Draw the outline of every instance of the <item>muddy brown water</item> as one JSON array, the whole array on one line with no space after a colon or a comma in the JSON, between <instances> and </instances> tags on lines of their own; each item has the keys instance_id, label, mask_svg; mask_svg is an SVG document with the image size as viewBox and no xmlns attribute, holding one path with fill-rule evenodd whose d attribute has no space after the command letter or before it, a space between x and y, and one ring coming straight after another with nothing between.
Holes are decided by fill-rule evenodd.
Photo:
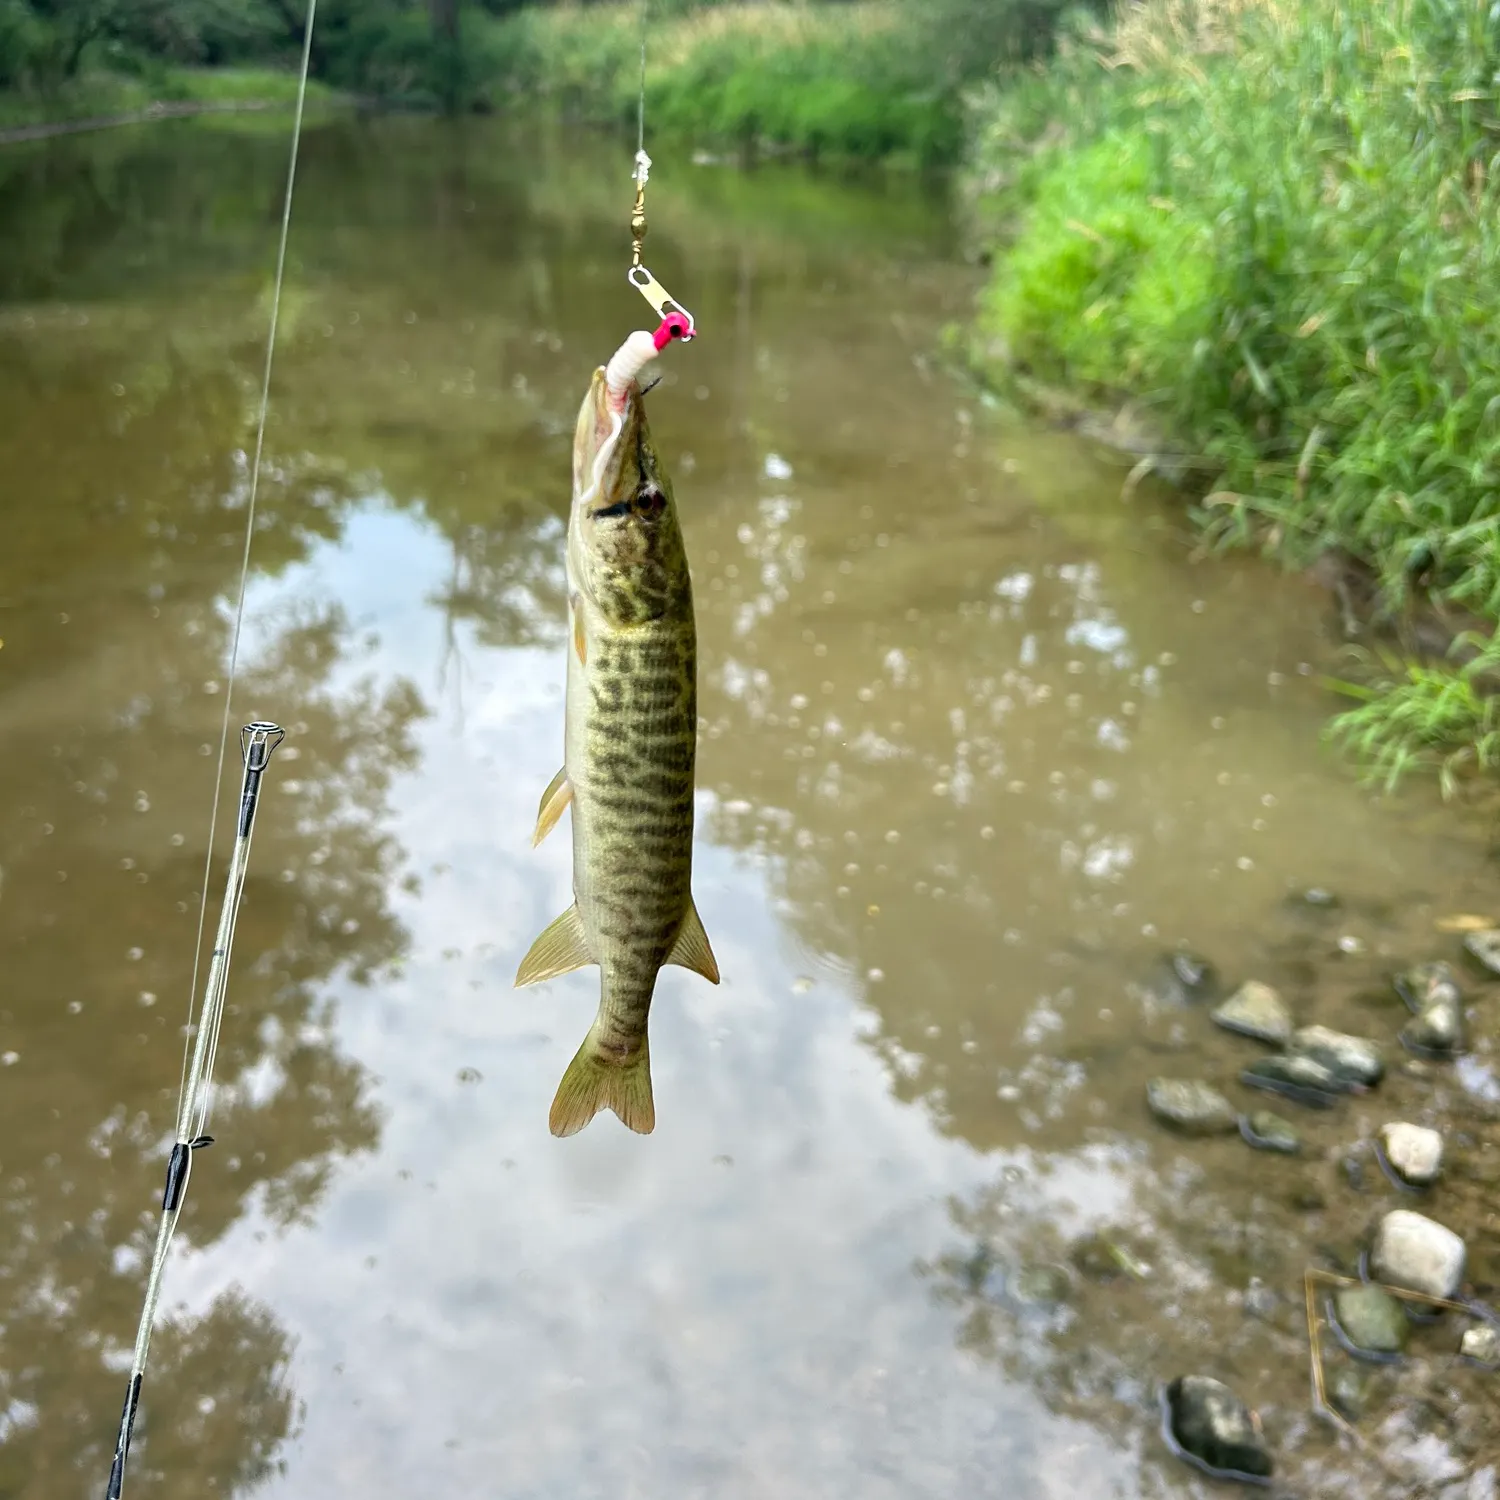
<instances>
[{"instance_id":1,"label":"muddy brown water","mask_svg":"<svg viewBox=\"0 0 1500 1500\"><path fill-rule=\"evenodd\" d=\"M696 895L725 983L667 970L652 1017L657 1132L637 1139L606 1116L566 1143L547 1135L548 1100L595 1006L594 971L515 993L518 957L568 898L568 840L528 846L537 797L561 759L567 441L588 374L644 316L622 278L629 153L604 140L402 121L317 126L305 143L234 721L274 716L291 730L269 777L238 940L213 1133L194 1175L145 1393L129 1490L137 1495L644 1497L1192 1496L1210 1493L1160 1442L1154 1391L1177 1373L1220 1374L1261 1412L1285 1494L1494 1496L1496 1382L1456 1365L1452 1326L1424 1333L1407 1368L1373 1372L1360 1454L1308 1415L1303 1266L1352 1263L1369 1222L1399 1202L1368 1149L1386 1118L1441 1123L1453 1155L1428 1209L1468 1237L1474 1290L1495 1295L1499 1001L1470 975L1475 1052L1459 1067L1406 1068L1390 969L1458 950L1437 919L1498 908L1491 829L1426 800L1373 803L1318 746L1336 641L1324 598L1253 561L1195 562L1170 496L1121 493L1122 469L1072 439L1002 419L940 368L937 336L977 289L933 193L776 167L752 172L660 152L648 260L701 323L648 404L676 481L699 597L702 718ZM102 1493L174 1114L285 145L284 121L254 128L174 123L9 149L0 160L0 1497L33 1500ZM1253 975L1282 987L1300 1016L1378 1038L1393 1067L1380 1090L1320 1114L1285 1105L1308 1139L1301 1159L1167 1136L1144 1112L1148 1076L1206 1077L1251 1108L1234 1074L1259 1051L1150 991L1158 954L1185 942L1234 982ZM1108 1279L1084 1246L1100 1228L1150 1270ZM1063 1267L1062 1301L1037 1303L1023 1269ZM1338 893L1332 911L1297 904L1308 885Z\"/></svg>"}]
</instances>

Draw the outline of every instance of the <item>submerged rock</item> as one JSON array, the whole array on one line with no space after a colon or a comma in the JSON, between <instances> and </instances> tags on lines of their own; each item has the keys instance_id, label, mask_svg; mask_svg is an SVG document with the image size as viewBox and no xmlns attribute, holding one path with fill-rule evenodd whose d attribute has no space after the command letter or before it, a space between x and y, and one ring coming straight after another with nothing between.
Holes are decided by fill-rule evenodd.
<instances>
[{"instance_id":1,"label":"submerged rock","mask_svg":"<svg viewBox=\"0 0 1500 1500\"><path fill-rule=\"evenodd\" d=\"M1490 1367L1500 1366L1500 1329L1491 1324L1480 1324L1465 1331L1462 1339L1460 1352L1465 1357Z\"/></svg>"},{"instance_id":2,"label":"submerged rock","mask_svg":"<svg viewBox=\"0 0 1500 1500\"><path fill-rule=\"evenodd\" d=\"M1012 1301L1026 1307L1053 1307L1065 1302L1072 1287L1066 1271L1060 1267L1051 1265L1032 1265L1021 1268L1010 1281L1008 1290Z\"/></svg>"},{"instance_id":3,"label":"submerged rock","mask_svg":"<svg viewBox=\"0 0 1500 1500\"><path fill-rule=\"evenodd\" d=\"M1442 1137L1437 1131L1403 1122L1393 1122L1383 1126L1378 1137L1385 1162L1399 1179L1413 1187L1429 1187L1440 1175L1444 1146Z\"/></svg>"},{"instance_id":4,"label":"submerged rock","mask_svg":"<svg viewBox=\"0 0 1500 1500\"><path fill-rule=\"evenodd\" d=\"M1216 998L1220 992L1217 972L1212 964L1198 955L1188 951L1175 951L1162 955L1146 980L1145 989L1157 1000L1168 1005L1185 1005L1202 1003Z\"/></svg>"},{"instance_id":5,"label":"submerged rock","mask_svg":"<svg viewBox=\"0 0 1500 1500\"><path fill-rule=\"evenodd\" d=\"M1357 1422L1363 1414L1368 1393L1366 1375L1354 1364L1343 1363L1339 1366L1328 1383L1328 1397L1331 1405L1348 1420Z\"/></svg>"},{"instance_id":6,"label":"submerged rock","mask_svg":"<svg viewBox=\"0 0 1500 1500\"><path fill-rule=\"evenodd\" d=\"M1333 1105L1341 1091L1338 1079L1332 1070L1310 1057L1293 1052L1261 1059L1240 1072L1240 1081L1248 1086L1276 1093L1310 1107L1327 1108Z\"/></svg>"},{"instance_id":7,"label":"submerged rock","mask_svg":"<svg viewBox=\"0 0 1500 1500\"><path fill-rule=\"evenodd\" d=\"M1453 1299L1461 1287L1466 1265L1466 1248L1459 1235L1425 1216L1406 1210L1395 1210L1385 1215L1378 1227L1370 1257L1371 1273L1376 1279L1395 1287L1416 1291L1432 1297Z\"/></svg>"},{"instance_id":8,"label":"submerged rock","mask_svg":"<svg viewBox=\"0 0 1500 1500\"><path fill-rule=\"evenodd\" d=\"M1147 1084L1147 1103L1152 1113L1163 1122L1184 1133L1195 1135L1226 1134L1236 1129L1238 1122L1235 1110L1222 1094L1202 1082L1178 1080L1156 1077Z\"/></svg>"},{"instance_id":9,"label":"submerged rock","mask_svg":"<svg viewBox=\"0 0 1500 1500\"><path fill-rule=\"evenodd\" d=\"M1500 928L1471 932L1464 937L1464 947L1478 963L1492 974L1500 975Z\"/></svg>"},{"instance_id":10,"label":"submerged rock","mask_svg":"<svg viewBox=\"0 0 1500 1500\"><path fill-rule=\"evenodd\" d=\"M1273 1474L1273 1462L1253 1414L1230 1388L1218 1380L1206 1377L1191 1376L1176 1378L1167 1389L1166 1401L1169 1436L1182 1454L1216 1475L1265 1479Z\"/></svg>"},{"instance_id":11,"label":"submerged rock","mask_svg":"<svg viewBox=\"0 0 1500 1500\"><path fill-rule=\"evenodd\" d=\"M1402 1044L1420 1056L1446 1057L1463 1050L1463 997L1453 969L1446 961L1439 960L1414 966L1395 977L1395 987L1415 1016L1400 1033Z\"/></svg>"},{"instance_id":12,"label":"submerged rock","mask_svg":"<svg viewBox=\"0 0 1500 1500\"><path fill-rule=\"evenodd\" d=\"M1400 1033L1400 1041L1410 1050L1423 1057L1449 1057L1465 1049L1462 1000L1443 998L1433 1003L1407 1023Z\"/></svg>"},{"instance_id":13,"label":"submerged rock","mask_svg":"<svg viewBox=\"0 0 1500 1500\"><path fill-rule=\"evenodd\" d=\"M1291 1041L1291 1051L1315 1061L1331 1071L1343 1087L1373 1087L1384 1077L1385 1065L1380 1049L1370 1041L1321 1026L1309 1026L1295 1032Z\"/></svg>"},{"instance_id":14,"label":"submerged rock","mask_svg":"<svg viewBox=\"0 0 1500 1500\"><path fill-rule=\"evenodd\" d=\"M1302 1146L1300 1134L1291 1123L1272 1111L1261 1110L1252 1112L1240 1121L1241 1134L1248 1144L1258 1149L1287 1154L1298 1154Z\"/></svg>"},{"instance_id":15,"label":"submerged rock","mask_svg":"<svg viewBox=\"0 0 1500 1500\"><path fill-rule=\"evenodd\" d=\"M1394 986L1413 1014L1419 1015L1441 999L1461 1004L1461 993L1454 970L1446 961L1439 960L1416 965L1396 975L1393 980Z\"/></svg>"},{"instance_id":16,"label":"submerged rock","mask_svg":"<svg viewBox=\"0 0 1500 1500\"><path fill-rule=\"evenodd\" d=\"M1387 1356L1399 1354L1404 1347L1410 1331L1410 1323L1400 1302L1379 1286L1341 1287L1334 1298L1334 1311L1339 1331L1353 1351Z\"/></svg>"},{"instance_id":17,"label":"submerged rock","mask_svg":"<svg viewBox=\"0 0 1500 1500\"><path fill-rule=\"evenodd\" d=\"M1211 1019L1220 1026L1236 1033L1283 1046L1292 1035L1292 1017L1285 1003L1272 987L1251 979L1245 982L1230 998L1211 1012Z\"/></svg>"},{"instance_id":18,"label":"submerged rock","mask_svg":"<svg viewBox=\"0 0 1500 1500\"><path fill-rule=\"evenodd\" d=\"M1332 891L1319 887L1309 887L1300 894L1300 902L1307 907L1323 910L1337 908L1340 904L1339 898Z\"/></svg>"}]
</instances>

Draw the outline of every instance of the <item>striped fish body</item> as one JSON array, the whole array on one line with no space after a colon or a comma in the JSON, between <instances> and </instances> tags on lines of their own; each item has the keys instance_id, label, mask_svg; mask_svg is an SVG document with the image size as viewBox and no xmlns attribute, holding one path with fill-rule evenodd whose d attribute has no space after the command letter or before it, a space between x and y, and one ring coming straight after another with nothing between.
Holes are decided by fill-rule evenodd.
<instances>
[{"instance_id":1,"label":"striped fish body","mask_svg":"<svg viewBox=\"0 0 1500 1500\"><path fill-rule=\"evenodd\" d=\"M617 406L599 370L580 412L574 447L574 498L568 530L567 564L570 604L564 767L543 797L536 836L539 842L569 803L572 808L574 905L540 936L520 968L517 984L530 983L593 962L601 969L601 997L595 1021L560 1085L550 1117L553 1134L572 1135L602 1108L610 1108L631 1128L646 1134L655 1126L646 1028L658 971L666 963L680 963L718 982L717 967L691 898L696 731L696 640L690 577L669 480L658 459L636 388Z\"/></svg>"}]
</instances>

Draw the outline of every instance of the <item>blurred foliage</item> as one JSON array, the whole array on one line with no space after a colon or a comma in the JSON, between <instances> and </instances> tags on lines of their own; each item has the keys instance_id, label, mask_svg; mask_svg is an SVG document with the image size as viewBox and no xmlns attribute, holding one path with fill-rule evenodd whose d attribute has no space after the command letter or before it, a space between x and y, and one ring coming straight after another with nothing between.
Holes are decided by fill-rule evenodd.
<instances>
[{"instance_id":1,"label":"blurred foliage","mask_svg":"<svg viewBox=\"0 0 1500 1500\"><path fill-rule=\"evenodd\" d=\"M1500 619L1500 343L1490 290L1500 277L1500 107L1500 7L1420 0L1395 8L1368 0L1147 0L1124 9L1111 29L1072 24L1054 61L989 86L981 103L971 184L997 262L975 352L991 374L1140 398L1220 476L1199 518L1217 542L1261 542L1298 565L1332 551L1373 571L1387 615L1397 620L1427 600L1474 624ZM1493 764L1481 672L1399 671L1339 732L1386 784L1416 764Z\"/></svg>"},{"instance_id":2,"label":"blurred foliage","mask_svg":"<svg viewBox=\"0 0 1500 1500\"><path fill-rule=\"evenodd\" d=\"M650 95L655 126L716 141L872 158L906 156L925 162L952 160L960 149L963 89L1002 63L1045 55L1068 0L878 0L873 3L724 3L657 0L650 6ZM613 123L631 116L637 95L641 10L635 0L605 4L511 0L322 0L310 59L315 80L355 96L413 108L491 109L544 97L574 115ZM0 0L0 88L21 96L0 118L56 117L136 107L152 99L219 98L202 69L290 69L301 52L304 0Z\"/></svg>"}]
</instances>

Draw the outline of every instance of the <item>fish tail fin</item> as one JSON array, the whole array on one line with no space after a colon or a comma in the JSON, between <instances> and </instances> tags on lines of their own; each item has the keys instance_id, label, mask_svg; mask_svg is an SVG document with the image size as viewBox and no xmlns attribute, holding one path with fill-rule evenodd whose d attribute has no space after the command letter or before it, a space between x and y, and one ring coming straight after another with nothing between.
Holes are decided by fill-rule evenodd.
<instances>
[{"instance_id":1,"label":"fish tail fin","mask_svg":"<svg viewBox=\"0 0 1500 1500\"><path fill-rule=\"evenodd\" d=\"M648 1042L643 1036L638 1052L620 1062L601 1050L594 1025L562 1077L550 1111L549 1123L552 1135L565 1138L583 1129L601 1109L611 1109L628 1128L640 1134L650 1134L655 1126Z\"/></svg>"}]
</instances>

